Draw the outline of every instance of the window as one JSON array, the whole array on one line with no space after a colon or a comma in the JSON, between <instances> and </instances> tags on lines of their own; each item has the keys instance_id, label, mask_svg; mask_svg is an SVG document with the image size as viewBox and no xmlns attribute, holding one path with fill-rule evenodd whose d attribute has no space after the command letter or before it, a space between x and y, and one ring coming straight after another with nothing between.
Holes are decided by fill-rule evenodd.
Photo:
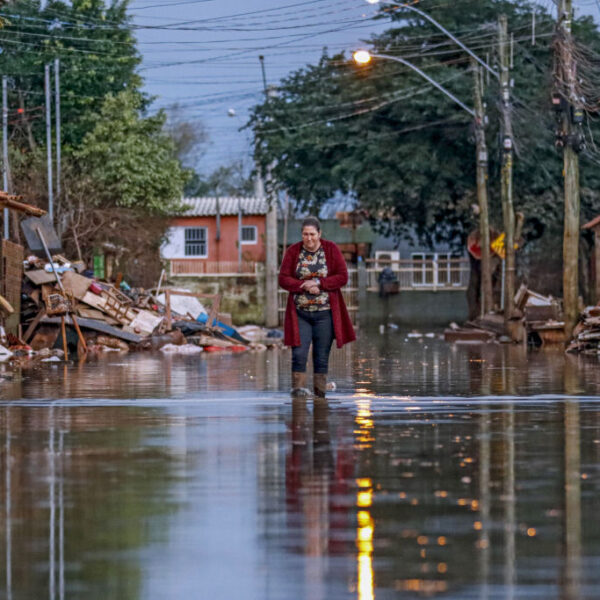
<instances>
[{"instance_id":1,"label":"window","mask_svg":"<svg viewBox=\"0 0 600 600\"><path fill-rule=\"evenodd\" d=\"M257 241L257 230L256 226L241 226L241 244L255 244Z\"/></svg>"},{"instance_id":2,"label":"window","mask_svg":"<svg viewBox=\"0 0 600 600\"><path fill-rule=\"evenodd\" d=\"M413 262L412 265L412 276L413 286L441 286L446 287L460 285L460 273L454 266L453 259L458 258L449 253L413 253L411 257Z\"/></svg>"},{"instance_id":3,"label":"window","mask_svg":"<svg viewBox=\"0 0 600 600\"><path fill-rule=\"evenodd\" d=\"M207 257L207 229L204 227L197 227L195 228L185 228L185 257Z\"/></svg>"}]
</instances>

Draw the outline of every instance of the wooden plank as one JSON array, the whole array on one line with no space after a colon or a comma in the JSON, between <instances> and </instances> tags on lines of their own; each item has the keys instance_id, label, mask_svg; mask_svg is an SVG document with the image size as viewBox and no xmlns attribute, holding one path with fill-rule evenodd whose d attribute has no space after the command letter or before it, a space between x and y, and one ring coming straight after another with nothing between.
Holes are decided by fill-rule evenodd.
<instances>
[{"instance_id":1,"label":"wooden plank","mask_svg":"<svg viewBox=\"0 0 600 600\"><path fill-rule=\"evenodd\" d=\"M139 335L125 331L119 328L113 327L102 321L87 319L80 317L78 320L79 326L82 328L94 330L129 342L138 343L142 341L143 337ZM56 324L60 324L62 318L58 317L44 317L41 322L43 323ZM68 314L65 318L66 324L73 325L71 318Z\"/></svg>"},{"instance_id":2,"label":"wooden plank","mask_svg":"<svg viewBox=\"0 0 600 600\"><path fill-rule=\"evenodd\" d=\"M162 315L157 315L149 311L144 310L140 310L130 325L124 327L124 330L134 333L138 333L144 335L150 335L160 324L164 318Z\"/></svg>"},{"instance_id":3,"label":"wooden plank","mask_svg":"<svg viewBox=\"0 0 600 600\"><path fill-rule=\"evenodd\" d=\"M54 274L51 272L49 273L44 270L40 269L30 270L24 272L25 276L36 285L40 285L48 283L51 283L56 281Z\"/></svg>"},{"instance_id":4,"label":"wooden plank","mask_svg":"<svg viewBox=\"0 0 600 600\"><path fill-rule=\"evenodd\" d=\"M115 318L115 311L107 305L107 299L103 296L99 296L87 290L81 301ZM130 324L135 318L136 314L132 309L128 309L126 314L117 320L123 324Z\"/></svg>"},{"instance_id":5,"label":"wooden plank","mask_svg":"<svg viewBox=\"0 0 600 600\"><path fill-rule=\"evenodd\" d=\"M45 309L41 309L28 327L22 339L27 343L29 339L34 332L40 322L42 318L45 314Z\"/></svg>"},{"instance_id":6,"label":"wooden plank","mask_svg":"<svg viewBox=\"0 0 600 600\"><path fill-rule=\"evenodd\" d=\"M22 196L11 195L0 190L0 206L12 209L25 214L40 217L46 214L46 211L37 207L21 202L23 198Z\"/></svg>"},{"instance_id":7,"label":"wooden plank","mask_svg":"<svg viewBox=\"0 0 600 600\"><path fill-rule=\"evenodd\" d=\"M63 287L79 300L83 300L92 282L92 280L73 271L66 271L61 276Z\"/></svg>"},{"instance_id":8,"label":"wooden plank","mask_svg":"<svg viewBox=\"0 0 600 600\"><path fill-rule=\"evenodd\" d=\"M108 315L99 310L87 307L82 305L78 305L76 311L78 316L89 319L94 319L103 321L111 325L119 326L120 325L119 321Z\"/></svg>"}]
</instances>

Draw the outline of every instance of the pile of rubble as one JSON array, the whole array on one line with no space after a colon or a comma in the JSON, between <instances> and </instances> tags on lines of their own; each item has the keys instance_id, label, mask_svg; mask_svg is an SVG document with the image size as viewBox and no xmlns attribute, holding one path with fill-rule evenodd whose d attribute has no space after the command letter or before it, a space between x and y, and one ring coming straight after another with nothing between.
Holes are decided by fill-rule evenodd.
<instances>
[{"instance_id":1,"label":"pile of rubble","mask_svg":"<svg viewBox=\"0 0 600 600\"><path fill-rule=\"evenodd\" d=\"M466 323L461 327L453 323L444 333L444 340L451 342L509 342L514 341L523 342L527 340L541 345L565 342L564 323L561 316L562 312L560 302L553 297L543 295L529 289L523 284L516 293L514 301L515 313L508 323L508 331L503 313L488 313Z\"/></svg>"},{"instance_id":2,"label":"pile of rubble","mask_svg":"<svg viewBox=\"0 0 600 600\"><path fill-rule=\"evenodd\" d=\"M64 360L74 356L82 357L110 351L122 352L152 350L184 354L230 351L234 352L261 351L281 343L282 333L277 330L269 330L254 326L236 329L231 326L231 316L219 313L220 295L194 294L188 290L174 289L155 290L133 289L123 281L112 283L96 279L86 270L84 263L70 261L60 254L53 254L49 262L33 254L23 261L19 335L7 335L0 329L0 360ZM16 311L7 300L0 295L0 311L5 318ZM211 300L210 308L206 309L202 301Z\"/></svg>"},{"instance_id":3,"label":"pile of rubble","mask_svg":"<svg viewBox=\"0 0 600 600\"><path fill-rule=\"evenodd\" d=\"M7 350L21 349L34 351L53 350L55 356L66 358L75 353L79 356L107 351L120 351L159 350L191 354L197 352L264 350L281 342L279 333L256 327L251 328L252 336L246 337L227 323L228 315L218 315L219 295L195 294L187 290L154 290L132 289L123 281L113 284L90 277L82 263L72 262L60 255L52 255L52 264L32 255L25 260L21 307L21 336L12 340ZM199 299L213 301L208 311Z\"/></svg>"},{"instance_id":4,"label":"pile of rubble","mask_svg":"<svg viewBox=\"0 0 600 600\"><path fill-rule=\"evenodd\" d=\"M573 339L567 348L567 352L577 352L587 354L598 355L600 352L600 304L595 306L590 306L585 309L573 331Z\"/></svg>"}]
</instances>

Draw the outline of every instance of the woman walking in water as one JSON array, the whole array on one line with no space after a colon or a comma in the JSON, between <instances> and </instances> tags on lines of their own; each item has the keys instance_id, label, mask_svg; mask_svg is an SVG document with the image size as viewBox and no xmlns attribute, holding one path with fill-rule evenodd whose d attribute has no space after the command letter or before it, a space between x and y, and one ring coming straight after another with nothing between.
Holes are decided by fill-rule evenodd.
<instances>
[{"instance_id":1,"label":"woman walking in water","mask_svg":"<svg viewBox=\"0 0 600 600\"><path fill-rule=\"evenodd\" d=\"M279 285L289 292L284 323L284 343L292 348L292 395L306 395L306 365L311 342L313 347L314 389L315 396L324 397L326 392L329 355L334 337L338 347L355 340L355 333L341 291L348 279L347 267L341 252L335 243L322 239L319 219L307 216L302 223L302 241L291 245L284 254L279 274Z\"/></svg>"}]
</instances>

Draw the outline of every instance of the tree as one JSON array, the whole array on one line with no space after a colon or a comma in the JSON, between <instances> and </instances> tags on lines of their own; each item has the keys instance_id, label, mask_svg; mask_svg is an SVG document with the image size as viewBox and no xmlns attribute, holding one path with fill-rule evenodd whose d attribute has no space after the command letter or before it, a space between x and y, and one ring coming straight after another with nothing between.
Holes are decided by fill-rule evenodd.
<instances>
[{"instance_id":1,"label":"tree","mask_svg":"<svg viewBox=\"0 0 600 600\"><path fill-rule=\"evenodd\" d=\"M255 160L264 167L274 162L273 178L306 208L315 210L338 191L354 196L381 228L398 235L410 228L424 239L463 240L476 223L470 206L475 202L475 166L473 158L473 128L470 116L410 70L391 61L375 60L368 67L359 69L345 54L323 56L317 65L310 65L282 80L277 97L255 107L250 122L256 138ZM497 15L507 14L510 31L515 32L513 109L516 152L514 176L516 194L515 207L526 214L525 235L532 239L561 222L561 158L554 148L555 121L550 109L552 51L550 43L555 21L541 6L524 1L468 0L423 8L481 56L495 62ZM399 6L393 13L393 27L370 42L376 53L396 54L414 63L469 105L471 96L468 55L425 19ZM498 133L498 86L492 78L485 91L490 123L488 130L492 216L496 223L501 223L498 178L501 151ZM600 35L589 17L576 21L576 35L596 57L600 51ZM600 190L597 169L584 169L582 184L588 190ZM588 195L584 214L600 209L598 192ZM530 44L531 13L535 9L538 35L535 46ZM590 130L600 134L597 123L590 121ZM596 153L589 152L588 160L597 160Z\"/></svg>"},{"instance_id":2,"label":"tree","mask_svg":"<svg viewBox=\"0 0 600 600\"><path fill-rule=\"evenodd\" d=\"M181 166L175 155L175 147L172 140L163 130L165 116L163 112L151 117L140 118L140 96L131 92L122 92L115 96L107 96L99 114L94 119L94 127L84 138L81 147L72 154L84 172L98 185L98 192L89 201L96 205L143 209L149 213L168 215L179 209L183 187L189 175Z\"/></svg>"},{"instance_id":3,"label":"tree","mask_svg":"<svg viewBox=\"0 0 600 600\"><path fill-rule=\"evenodd\" d=\"M194 168L197 164L204 153L209 142L209 135L202 121L189 119L185 113L184 109L178 104L174 104L166 110L167 118L165 125L165 132L170 136L173 141L176 155L180 162L190 168Z\"/></svg>"},{"instance_id":4,"label":"tree","mask_svg":"<svg viewBox=\"0 0 600 600\"><path fill-rule=\"evenodd\" d=\"M62 138L66 149L77 146L94 123L88 118L100 110L106 94L117 94L124 90L139 94L144 106L149 102L139 93L142 81L136 70L141 61L127 12L127 0L115 1L106 6L102 0L49 1L42 9L38 0L16 0L3 6L6 23L2 30L3 42L0 58L0 72L9 75L9 106L23 109L14 121L15 131L12 142L31 149L37 144L44 144L45 136L42 107L44 98L44 65L60 58L61 70L61 92Z\"/></svg>"}]
</instances>

